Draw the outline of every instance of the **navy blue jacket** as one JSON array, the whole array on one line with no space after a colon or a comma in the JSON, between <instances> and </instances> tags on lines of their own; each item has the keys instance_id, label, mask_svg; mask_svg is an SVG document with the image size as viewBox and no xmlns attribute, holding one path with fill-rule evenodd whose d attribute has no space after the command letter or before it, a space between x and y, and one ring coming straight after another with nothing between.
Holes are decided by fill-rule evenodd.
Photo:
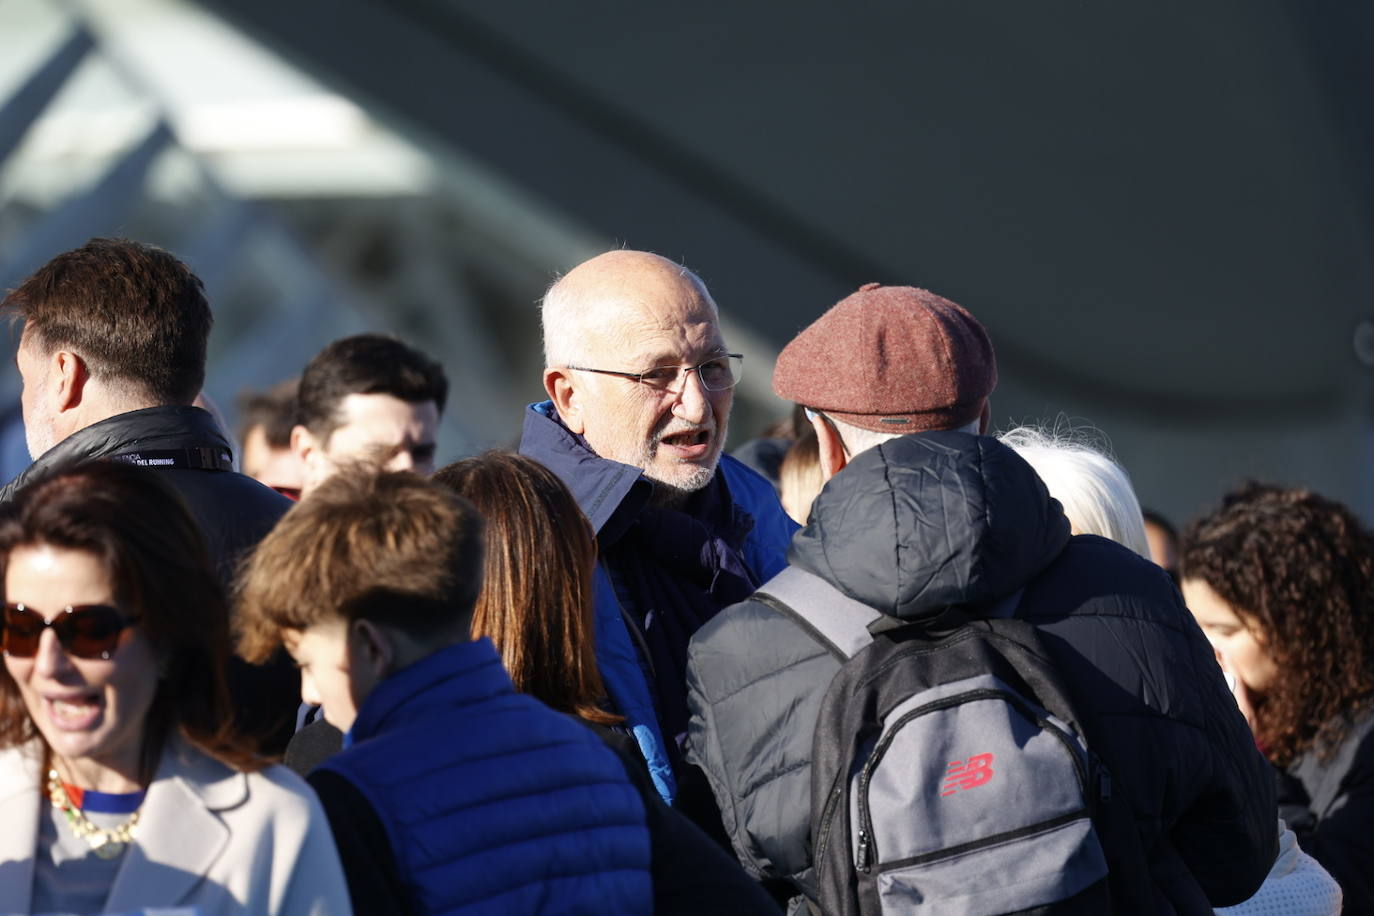
<instances>
[{"instance_id":1,"label":"navy blue jacket","mask_svg":"<svg viewBox=\"0 0 1374 916\"><path fill-rule=\"evenodd\" d=\"M484 639L447 647L388 677L366 699L351 730L351 746L323 763L312 778L338 776L354 787L381 824L408 898L389 908L396 912L485 914L526 913L652 913L653 907L649 837L645 806L619 758L589 730L526 695L516 693L490 640ZM332 823L357 823L358 812L329 811L330 793L321 793ZM372 861L344 861L346 873L373 868Z\"/></svg>"},{"instance_id":2,"label":"navy blue jacket","mask_svg":"<svg viewBox=\"0 0 1374 916\"><path fill-rule=\"evenodd\" d=\"M623 531L631 518L647 505L653 488L639 468L599 457L558 420L551 401L528 407L519 451L547 466L567 485L590 522L603 548ZM596 656L614 711L624 716L648 764L656 789L670 803L677 789L670 757L658 724L648 666L634 622L625 615L604 561L597 564L594 582ZM735 504L753 517L754 525L744 544L744 558L759 582L765 581L786 566L786 550L797 525L785 514L770 483L730 456L722 456L718 466Z\"/></svg>"},{"instance_id":3,"label":"navy blue jacket","mask_svg":"<svg viewBox=\"0 0 1374 916\"><path fill-rule=\"evenodd\" d=\"M1062 509L1026 462L995 439L943 431L900 437L861 453L825 486L789 553L789 561L884 614L915 622L932 619L953 605L974 613L1022 590L1016 616L1034 623L1074 703L1091 746L1110 770L1115 791L1125 794L1135 816L1138 838L1106 849L1117 899L1140 913L1199 914L1248 898L1262 882L1277 852L1274 780L1222 678L1210 647L1163 571L1117 544L1094 536L1071 537ZM755 876L790 878L803 890L810 883L811 750L817 710L840 662L793 619L759 600L729 607L697 632L691 643L688 687L692 716L687 757L706 773L739 858Z\"/></svg>"}]
</instances>

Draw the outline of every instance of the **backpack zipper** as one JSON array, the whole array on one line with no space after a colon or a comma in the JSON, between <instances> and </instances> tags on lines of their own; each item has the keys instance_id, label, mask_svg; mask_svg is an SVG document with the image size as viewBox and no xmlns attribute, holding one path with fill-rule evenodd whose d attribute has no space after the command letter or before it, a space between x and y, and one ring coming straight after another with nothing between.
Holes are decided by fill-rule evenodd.
<instances>
[{"instance_id":1,"label":"backpack zipper","mask_svg":"<svg viewBox=\"0 0 1374 916\"><path fill-rule=\"evenodd\" d=\"M897 731L914 718L972 700L1001 698L1042 729L1053 735L1065 746L1073 763L1081 794L1087 799L1089 792L1086 769L1080 757L1079 750L1067 733L1032 709L1020 698L1008 691L986 688L981 688L931 702L908 712L898 719L874 748L860 773L859 790L860 843L855 867L866 874L879 858L873 828L869 803L869 786L873 772L895 737Z\"/></svg>"},{"instance_id":2,"label":"backpack zipper","mask_svg":"<svg viewBox=\"0 0 1374 916\"><path fill-rule=\"evenodd\" d=\"M819 834L813 860L815 864L815 885L820 888L825 861L824 853L828 845L830 826L838 806L838 802L844 797L846 783L842 776L830 793L823 810L819 828Z\"/></svg>"}]
</instances>

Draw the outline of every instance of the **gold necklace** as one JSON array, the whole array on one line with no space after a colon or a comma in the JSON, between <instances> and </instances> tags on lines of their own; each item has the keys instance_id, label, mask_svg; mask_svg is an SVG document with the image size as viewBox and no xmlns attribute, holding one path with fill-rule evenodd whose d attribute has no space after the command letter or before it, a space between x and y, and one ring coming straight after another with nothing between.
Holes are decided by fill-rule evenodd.
<instances>
[{"instance_id":1,"label":"gold necklace","mask_svg":"<svg viewBox=\"0 0 1374 916\"><path fill-rule=\"evenodd\" d=\"M65 814L72 831L89 845L98 857L111 860L121 854L132 840L134 831L139 821L140 811L135 811L129 820L113 828L100 828L87 818L81 810L73 804L56 769L49 769L47 787L51 803Z\"/></svg>"}]
</instances>

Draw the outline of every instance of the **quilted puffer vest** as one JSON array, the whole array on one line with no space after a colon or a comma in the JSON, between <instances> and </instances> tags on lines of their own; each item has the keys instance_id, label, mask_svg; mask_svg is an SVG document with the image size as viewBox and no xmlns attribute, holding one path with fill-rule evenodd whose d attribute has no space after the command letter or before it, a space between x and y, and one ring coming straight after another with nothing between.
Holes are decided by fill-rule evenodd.
<instances>
[{"instance_id":1,"label":"quilted puffer vest","mask_svg":"<svg viewBox=\"0 0 1374 916\"><path fill-rule=\"evenodd\" d=\"M366 700L352 729L352 746L323 765L352 782L368 799L386 829L399 868L422 911L432 913L651 913L650 844L644 805L619 759L589 729L515 691L490 640L484 639L446 648L387 678Z\"/></svg>"}]
</instances>

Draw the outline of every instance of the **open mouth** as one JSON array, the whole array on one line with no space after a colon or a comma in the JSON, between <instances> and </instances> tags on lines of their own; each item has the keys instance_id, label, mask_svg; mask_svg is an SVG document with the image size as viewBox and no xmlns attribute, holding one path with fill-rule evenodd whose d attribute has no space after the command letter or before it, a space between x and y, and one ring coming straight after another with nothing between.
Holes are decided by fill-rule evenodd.
<instances>
[{"instance_id":1,"label":"open mouth","mask_svg":"<svg viewBox=\"0 0 1374 916\"><path fill-rule=\"evenodd\" d=\"M669 455L684 460L691 460L703 457L709 452L711 445L711 433L709 429L704 429L673 433L659 438L659 444Z\"/></svg>"},{"instance_id":2,"label":"open mouth","mask_svg":"<svg viewBox=\"0 0 1374 916\"><path fill-rule=\"evenodd\" d=\"M63 698L45 698L49 720L59 729L66 731L77 731L91 728L98 720L103 709L99 694L88 694Z\"/></svg>"},{"instance_id":3,"label":"open mouth","mask_svg":"<svg viewBox=\"0 0 1374 916\"><path fill-rule=\"evenodd\" d=\"M664 437L659 441L677 447L688 447L698 445L703 445L709 442L710 434L708 430L700 430L672 434Z\"/></svg>"}]
</instances>

